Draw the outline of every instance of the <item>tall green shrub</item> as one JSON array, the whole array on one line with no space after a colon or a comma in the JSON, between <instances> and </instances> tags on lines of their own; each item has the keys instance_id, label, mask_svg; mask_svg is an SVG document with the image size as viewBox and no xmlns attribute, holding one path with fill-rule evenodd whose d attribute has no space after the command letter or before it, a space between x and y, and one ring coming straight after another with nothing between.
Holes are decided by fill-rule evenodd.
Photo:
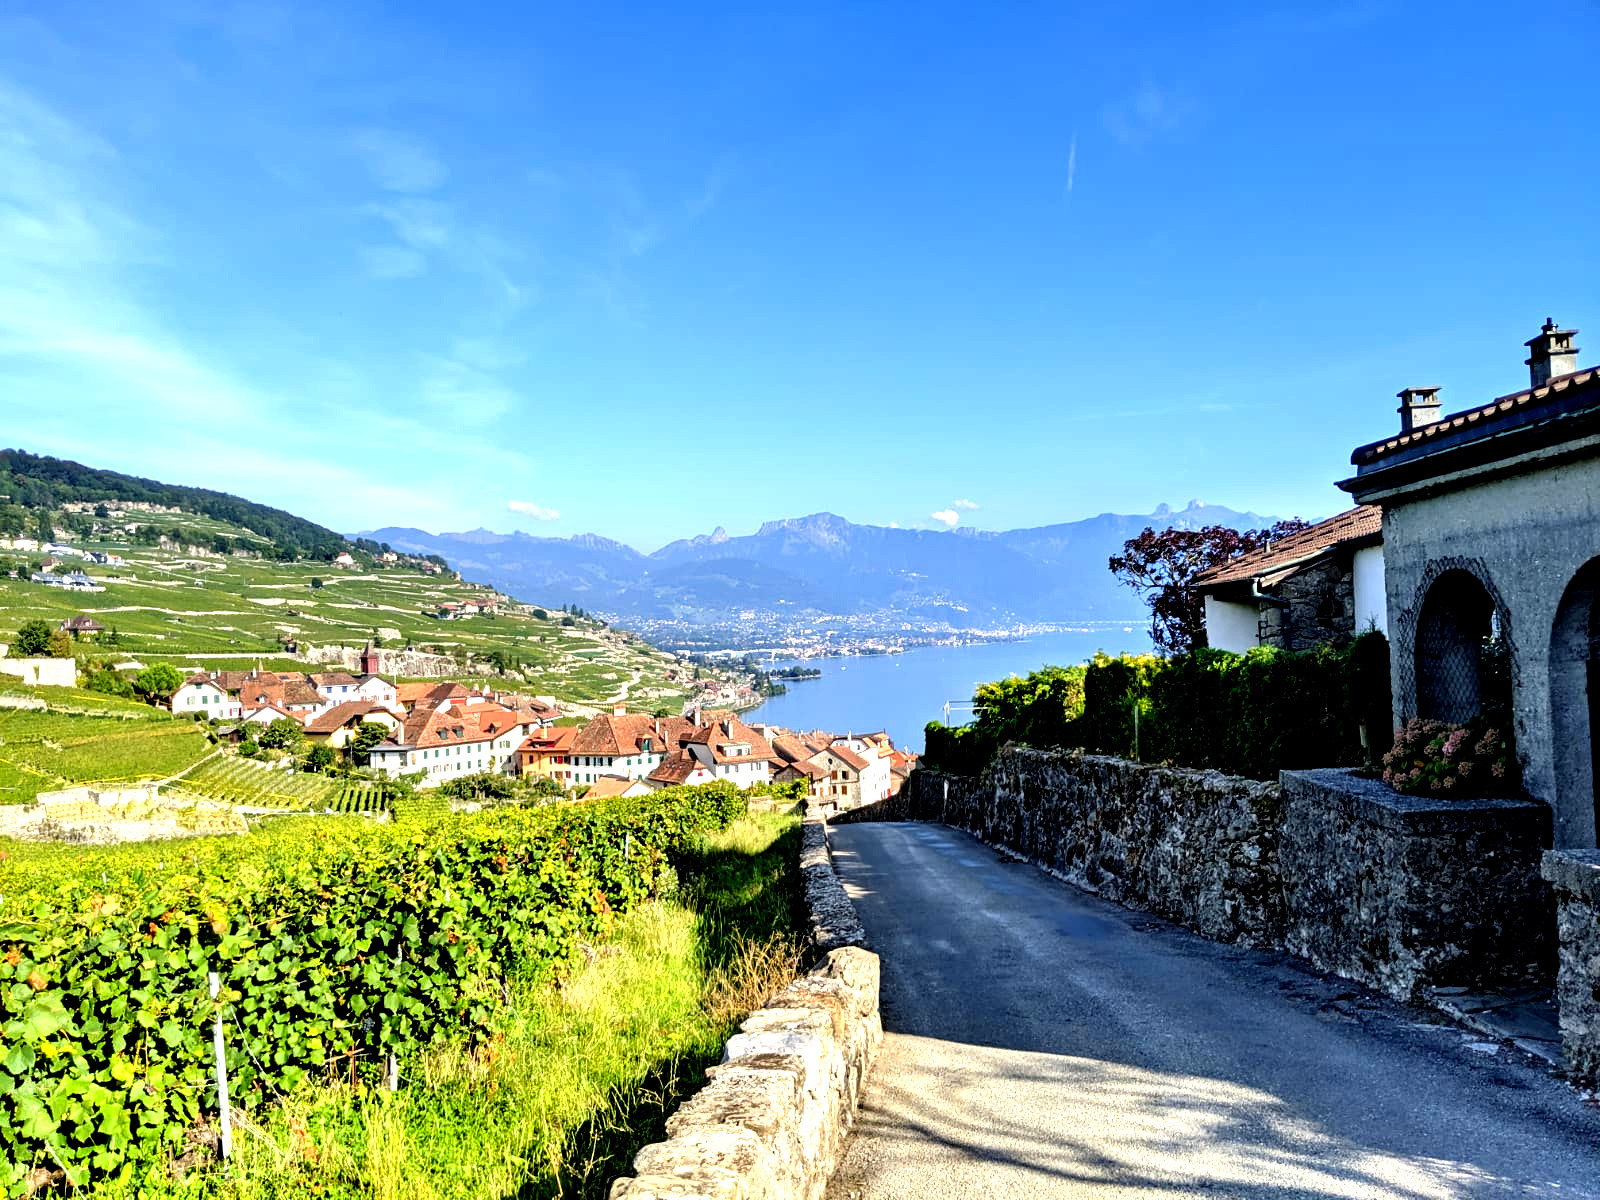
<instances>
[{"instance_id":1,"label":"tall green shrub","mask_svg":"<svg viewBox=\"0 0 1600 1200\"><path fill-rule=\"evenodd\" d=\"M954 729L929 725L925 762L959 773L978 773L1002 745L1013 741L1041 748L1077 745L1094 752L1270 779L1283 769L1317 766L1362 765L1382 756L1391 741L1387 639L1375 632L1363 635L1347 648L1323 648L1298 654L1258 647L1243 655L1205 648L1169 660L1151 656L1096 657L1086 668L1048 668L1031 676L981 686L974 699L986 708L975 725ZM1366 725L1369 750L1362 750L1361 726Z\"/></svg>"}]
</instances>

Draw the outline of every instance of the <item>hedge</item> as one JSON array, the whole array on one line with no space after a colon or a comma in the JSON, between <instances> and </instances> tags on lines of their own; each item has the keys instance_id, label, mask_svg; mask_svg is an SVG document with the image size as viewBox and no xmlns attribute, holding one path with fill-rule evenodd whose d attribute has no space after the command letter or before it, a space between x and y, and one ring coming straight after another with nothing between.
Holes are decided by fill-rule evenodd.
<instances>
[{"instance_id":1,"label":"hedge","mask_svg":"<svg viewBox=\"0 0 1600 1200\"><path fill-rule=\"evenodd\" d=\"M248 1107L330 1072L373 1079L391 1051L404 1059L443 1035L486 1035L505 977L562 970L585 940L604 937L612 915L650 895L673 858L700 831L724 827L748 806L731 784L666 789L648 797L533 810L507 809L420 826L292 818L248 837L84 850L12 845L0 875L0 1179L8 1194L20 1195L33 1168L62 1169L72 1185L139 1173L173 1156L213 1112L212 1022L219 1009L207 993L207 971L220 972L230 1092Z\"/></svg>"},{"instance_id":2,"label":"hedge","mask_svg":"<svg viewBox=\"0 0 1600 1200\"><path fill-rule=\"evenodd\" d=\"M974 698L984 711L973 725L952 729L935 722L928 726L924 763L956 773L978 774L1007 741L1039 747L1079 746L1095 752L1272 780L1282 768L1359 765L1379 759L1392 742L1388 646L1382 633L1367 633L1347 647L1293 653L1260 647L1242 655L1207 648L1170 660L1149 656L1111 658L1101 655L1085 668L1047 668L1028 677L980 686ZM1363 725L1370 745L1360 743Z\"/></svg>"}]
</instances>

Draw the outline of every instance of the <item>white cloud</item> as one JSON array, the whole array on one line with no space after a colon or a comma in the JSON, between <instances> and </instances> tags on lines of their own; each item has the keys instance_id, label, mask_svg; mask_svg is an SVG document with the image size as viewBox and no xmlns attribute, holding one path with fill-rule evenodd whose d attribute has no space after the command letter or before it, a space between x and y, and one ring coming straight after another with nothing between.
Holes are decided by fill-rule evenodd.
<instances>
[{"instance_id":1,"label":"white cloud","mask_svg":"<svg viewBox=\"0 0 1600 1200\"><path fill-rule=\"evenodd\" d=\"M381 280L409 278L425 273L428 261L419 251L403 246L370 246L362 249L360 255L364 269L370 277Z\"/></svg>"},{"instance_id":2,"label":"white cloud","mask_svg":"<svg viewBox=\"0 0 1600 1200\"><path fill-rule=\"evenodd\" d=\"M952 509L947 509L934 512L930 514L932 520L942 523L948 528L952 528L960 521L960 513Z\"/></svg>"},{"instance_id":3,"label":"white cloud","mask_svg":"<svg viewBox=\"0 0 1600 1200\"><path fill-rule=\"evenodd\" d=\"M507 503L508 511L528 516L540 521L553 521L559 519L561 514L558 510L547 508L531 502L518 500L513 500Z\"/></svg>"},{"instance_id":4,"label":"white cloud","mask_svg":"<svg viewBox=\"0 0 1600 1200\"><path fill-rule=\"evenodd\" d=\"M1104 125L1110 134L1125 145L1139 146L1160 135L1174 132L1189 120L1195 109L1194 103L1181 93L1156 87L1151 81L1145 81L1128 97L1107 107L1103 113Z\"/></svg>"},{"instance_id":5,"label":"white cloud","mask_svg":"<svg viewBox=\"0 0 1600 1200\"><path fill-rule=\"evenodd\" d=\"M420 357L425 369L418 387L418 398L437 414L470 426L487 425L516 407L518 394L493 375L456 360L426 353Z\"/></svg>"},{"instance_id":6,"label":"white cloud","mask_svg":"<svg viewBox=\"0 0 1600 1200\"><path fill-rule=\"evenodd\" d=\"M435 190L446 180L447 172L442 163L420 142L404 134L380 129L367 129L357 133L354 140L356 151L376 183L384 190L407 193L420 193Z\"/></svg>"},{"instance_id":7,"label":"white cloud","mask_svg":"<svg viewBox=\"0 0 1600 1200\"><path fill-rule=\"evenodd\" d=\"M952 503L951 508L962 511L975 511L981 506L969 499L957 499Z\"/></svg>"}]
</instances>

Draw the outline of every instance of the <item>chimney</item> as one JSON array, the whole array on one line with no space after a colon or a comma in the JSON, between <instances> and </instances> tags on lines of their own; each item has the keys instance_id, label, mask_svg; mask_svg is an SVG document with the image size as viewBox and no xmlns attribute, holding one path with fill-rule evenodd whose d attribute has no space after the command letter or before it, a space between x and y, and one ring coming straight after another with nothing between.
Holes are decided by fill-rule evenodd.
<instances>
[{"instance_id":1,"label":"chimney","mask_svg":"<svg viewBox=\"0 0 1600 1200\"><path fill-rule=\"evenodd\" d=\"M1525 343L1530 348L1530 357L1525 361L1530 370L1531 388L1543 387L1550 379L1575 372L1579 349L1572 340L1577 331L1558 329L1553 319L1547 318L1539 335Z\"/></svg>"},{"instance_id":2,"label":"chimney","mask_svg":"<svg viewBox=\"0 0 1600 1200\"><path fill-rule=\"evenodd\" d=\"M627 707L625 703L620 702L614 704L612 716L617 717L621 717L627 715Z\"/></svg>"},{"instance_id":3,"label":"chimney","mask_svg":"<svg viewBox=\"0 0 1600 1200\"><path fill-rule=\"evenodd\" d=\"M1439 387L1408 387L1397 394L1400 400L1401 433L1405 434L1437 421L1440 415Z\"/></svg>"}]
</instances>

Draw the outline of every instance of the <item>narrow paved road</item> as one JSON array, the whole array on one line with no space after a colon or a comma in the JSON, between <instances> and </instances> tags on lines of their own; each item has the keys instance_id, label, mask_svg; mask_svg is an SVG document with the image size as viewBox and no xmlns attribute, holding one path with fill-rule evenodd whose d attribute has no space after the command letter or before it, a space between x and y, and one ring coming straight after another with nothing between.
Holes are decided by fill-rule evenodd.
<instances>
[{"instance_id":1,"label":"narrow paved road","mask_svg":"<svg viewBox=\"0 0 1600 1200\"><path fill-rule=\"evenodd\" d=\"M835 861L882 961L885 1043L868 1086L863 1113L828 1193L830 1200L930 1197L1600 1197L1600 1111L1524 1057L1281 956L1210 943L1157 919L1106 903L944 826L916 823L841 825L832 830Z\"/></svg>"}]
</instances>

